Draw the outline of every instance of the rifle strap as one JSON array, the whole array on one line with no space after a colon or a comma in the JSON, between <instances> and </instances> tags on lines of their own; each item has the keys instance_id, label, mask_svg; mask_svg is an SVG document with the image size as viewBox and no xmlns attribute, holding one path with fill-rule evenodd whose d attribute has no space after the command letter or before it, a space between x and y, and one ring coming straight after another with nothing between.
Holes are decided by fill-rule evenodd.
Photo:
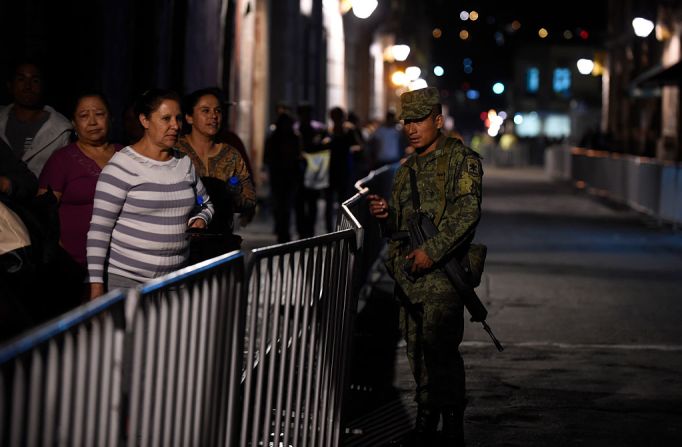
<instances>
[{"instance_id":1,"label":"rifle strap","mask_svg":"<svg viewBox=\"0 0 682 447\"><path fill-rule=\"evenodd\" d=\"M413 207L415 212L419 211L421 207L420 202L419 193L417 184L416 175L414 170L408 167L410 177L411 195Z\"/></svg>"}]
</instances>

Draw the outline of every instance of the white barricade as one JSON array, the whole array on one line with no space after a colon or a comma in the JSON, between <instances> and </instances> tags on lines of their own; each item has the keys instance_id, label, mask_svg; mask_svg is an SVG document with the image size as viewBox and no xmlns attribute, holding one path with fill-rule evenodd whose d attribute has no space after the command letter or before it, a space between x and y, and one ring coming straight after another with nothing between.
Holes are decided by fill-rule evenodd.
<instances>
[{"instance_id":1,"label":"white barricade","mask_svg":"<svg viewBox=\"0 0 682 447\"><path fill-rule=\"evenodd\" d=\"M11 446L88 446L233 445L237 428L235 421L239 398L245 295L243 288L244 266L242 253L234 252L184 269L129 291L127 296L120 290L114 291L34 330L0 348L0 444Z\"/></svg>"},{"instance_id":2,"label":"white barricade","mask_svg":"<svg viewBox=\"0 0 682 447\"><path fill-rule=\"evenodd\" d=\"M662 221L672 222L674 226L682 222L682 167L678 164L670 162L663 162L650 158L576 148L572 148L571 177L579 186L627 205L636 210L650 215Z\"/></svg>"},{"instance_id":3,"label":"white barricade","mask_svg":"<svg viewBox=\"0 0 682 447\"><path fill-rule=\"evenodd\" d=\"M125 297L121 291L114 291L34 330L25 336L8 343L0 351L0 444L4 446L117 446L120 433L121 382L125 323L124 313Z\"/></svg>"}]
</instances>

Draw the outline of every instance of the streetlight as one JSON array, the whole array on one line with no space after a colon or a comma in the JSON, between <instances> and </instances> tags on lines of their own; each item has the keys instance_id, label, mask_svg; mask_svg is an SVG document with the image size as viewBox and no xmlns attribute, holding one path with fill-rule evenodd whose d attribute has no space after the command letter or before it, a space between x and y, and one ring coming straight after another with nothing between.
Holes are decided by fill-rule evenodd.
<instances>
[{"instance_id":1,"label":"streetlight","mask_svg":"<svg viewBox=\"0 0 682 447\"><path fill-rule=\"evenodd\" d=\"M653 22L647 19L640 17L636 17L638 18L633 19L632 24L635 34L639 37L645 38L652 32L655 26Z\"/></svg>"},{"instance_id":2,"label":"streetlight","mask_svg":"<svg viewBox=\"0 0 682 447\"><path fill-rule=\"evenodd\" d=\"M591 73L592 73L594 67L594 63L591 59L582 58L577 61L577 67L579 72L583 75L587 75Z\"/></svg>"},{"instance_id":3,"label":"streetlight","mask_svg":"<svg viewBox=\"0 0 682 447\"><path fill-rule=\"evenodd\" d=\"M391 48L391 52L395 60L400 61L405 61L409 55L410 51L410 47L408 45L400 44L398 45L393 45Z\"/></svg>"},{"instance_id":4,"label":"streetlight","mask_svg":"<svg viewBox=\"0 0 682 447\"><path fill-rule=\"evenodd\" d=\"M418 67L414 66L410 66L406 68L405 73L407 77L408 81L413 81L418 80L421 74L421 69Z\"/></svg>"},{"instance_id":5,"label":"streetlight","mask_svg":"<svg viewBox=\"0 0 682 447\"><path fill-rule=\"evenodd\" d=\"M378 0L351 0L352 9L355 16L361 19L365 19L369 17L374 11L378 5Z\"/></svg>"},{"instance_id":6,"label":"streetlight","mask_svg":"<svg viewBox=\"0 0 682 447\"><path fill-rule=\"evenodd\" d=\"M408 82L406 74L402 71L398 70L391 75L391 79L394 85L399 86L405 86Z\"/></svg>"}]
</instances>

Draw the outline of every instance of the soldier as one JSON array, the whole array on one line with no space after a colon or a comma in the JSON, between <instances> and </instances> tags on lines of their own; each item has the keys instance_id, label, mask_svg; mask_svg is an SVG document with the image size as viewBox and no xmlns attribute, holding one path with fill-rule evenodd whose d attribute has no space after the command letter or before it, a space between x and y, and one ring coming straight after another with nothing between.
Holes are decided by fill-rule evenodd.
<instances>
[{"instance_id":1,"label":"soldier","mask_svg":"<svg viewBox=\"0 0 682 447\"><path fill-rule=\"evenodd\" d=\"M383 235L390 238L387 268L396 280L396 294L401 304L401 328L407 343L407 354L415 380L418 411L415 429L416 445L435 445L436 430L441 416L445 445L464 445L463 426L463 414L466 403L464 365L458 349L463 337L463 303L448 279L439 267L470 242L480 217L482 171L480 157L459 140L444 136L441 132L444 123L438 90L431 87L404 93L401 97L401 117L409 142L416 150L396 172L389 204L384 198L376 195L368 195L370 213L380 221ZM412 249L406 237L407 221L414 211L410 172L414 170L421 209L432 217L440 233L420 246Z\"/></svg>"}]
</instances>

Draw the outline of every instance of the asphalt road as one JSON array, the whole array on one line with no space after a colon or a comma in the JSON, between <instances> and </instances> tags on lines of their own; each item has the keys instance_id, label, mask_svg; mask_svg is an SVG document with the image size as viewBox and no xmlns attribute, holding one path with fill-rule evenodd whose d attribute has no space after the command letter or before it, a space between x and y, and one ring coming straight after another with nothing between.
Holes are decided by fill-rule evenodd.
<instances>
[{"instance_id":1,"label":"asphalt road","mask_svg":"<svg viewBox=\"0 0 682 447\"><path fill-rule=\"evenodd\" d=\"M498 169L487 167L484 179L484 212L477 238L489 248L483 283L477 291L489 310L488 321L507 349L498 354L479 324L467 323L462 351L466 363L469 404L465 416L467 446L682 446L682 234L628 209L574 190L570 185L547 181L540 169ZM395 313L388 284L378 271L374 276L372 292L362 298L357 328L344 446L397 445L413 423L412 381L402 347L391 321Z\"/></svg>"}]
</instances>

